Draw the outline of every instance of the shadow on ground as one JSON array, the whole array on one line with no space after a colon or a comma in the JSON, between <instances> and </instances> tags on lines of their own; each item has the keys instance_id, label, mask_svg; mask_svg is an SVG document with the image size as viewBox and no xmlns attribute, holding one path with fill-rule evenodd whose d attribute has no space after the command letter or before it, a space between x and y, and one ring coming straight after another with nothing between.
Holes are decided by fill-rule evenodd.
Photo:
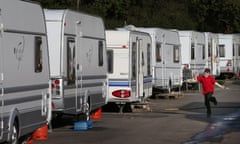
<instances>
[{"instance_id":1,"label":"shadow on ground","mask_svg":"<svg viewBox=\"0 0 240 144\"><path fill-rule=\"evenodd\" d=\"M208 122L208 126L202 131L192 136L189 141L184 142L181 144L195 144L203 142L212 142L219 143L224 139L223 135L233 132L239 132L240 130L240 103L221 103L217 106L213 108L213 114L210 118L206 117L205 111L205 107L203 107L203 103L191 103L187 105L180 108L181 110L194 112L197 114L192 114L186 115L186 118L198 121Z\"/></svg>"}]
</instances>

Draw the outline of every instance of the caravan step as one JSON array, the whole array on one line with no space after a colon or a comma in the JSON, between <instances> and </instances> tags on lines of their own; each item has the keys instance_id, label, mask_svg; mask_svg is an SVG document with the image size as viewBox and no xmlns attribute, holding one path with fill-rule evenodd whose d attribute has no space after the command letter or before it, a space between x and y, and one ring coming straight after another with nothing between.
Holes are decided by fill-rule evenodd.
<instances>
[{"instance_id":1,"label":"caravan step","mask_svg":"<svg viewBox=\"0 0 240 144\"><path fill-rule=\"evenodd\" d=\"M185 96L181 93L159 93L161 94L157 94L156 93L155 98L164 99L177 99L182 98Z\"/></svg>"},{"instance_id":2,"label":"caravan step","mask_svg":"<svg viewBox=\"0 0 240 144\"><path fill-rule=\"evenodd\" d=\"M152 110L149 103L147 102L143 102L145 103L133 103L131 104L131 108L132 112L151 112Z\"/></svg>"}]
</instances>

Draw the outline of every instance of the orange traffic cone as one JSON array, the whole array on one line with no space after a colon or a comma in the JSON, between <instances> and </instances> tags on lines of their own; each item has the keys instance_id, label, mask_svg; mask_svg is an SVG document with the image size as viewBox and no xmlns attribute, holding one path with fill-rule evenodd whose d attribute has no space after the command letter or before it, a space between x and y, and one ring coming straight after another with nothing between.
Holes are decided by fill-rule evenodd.
<instances>
[{"instance_id":1,"label":"orange traffic cone","mask_svg":"<svg viewBox=\"0 0 240 144\"><path fill-rule=\"evenodd\" d=\"M48 134L48 127L49 126L45 125L44 126L38 129L33 133L32 138L34 140L41 140L42 141L47 140Z\"/></svg>"},{"instance_id":2,"label":"orange traffic cone","mask_svg":"<svg viewBox=\"0 0 240 144\"><path fill-rule=\"evenodd\" d=\"M91 116L91 117L93 120L97 120L102 118L102 108L101 107L97 109Z\"/></svg>"}]
</instances>

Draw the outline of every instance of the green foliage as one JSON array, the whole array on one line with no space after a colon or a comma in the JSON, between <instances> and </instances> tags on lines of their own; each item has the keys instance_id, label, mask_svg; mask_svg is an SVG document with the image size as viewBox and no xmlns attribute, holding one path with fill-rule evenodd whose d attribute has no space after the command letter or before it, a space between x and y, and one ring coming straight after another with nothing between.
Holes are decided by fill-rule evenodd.
<instances>
[{"instance_id":1,"label":"green foliage","mask_svg":"<svg viewBox=\"0 0 240 144\"><path fill-rule=\"evenodd\" d=\"M146 27L158 27L174 29L184 29L225 33L229 33L240 32L240 0L166 0L124 0L34 0L41 3L44 8L58 8L65 9L65 8L82 11L90 14L97 15L103 18L107 29L118 27L122 27L125 24L132 24L137 26Z\"/></svg>"},{"instance_id":2,"label":"green foliage","mask_svg":"<svg viewBox=\"0 0 240 144\"><path fill-rule=\"evenodd\" d=\"M224 85L225 81L223 80L217 80L217 81L220 85Z\"/></svg>"}]
</instances>

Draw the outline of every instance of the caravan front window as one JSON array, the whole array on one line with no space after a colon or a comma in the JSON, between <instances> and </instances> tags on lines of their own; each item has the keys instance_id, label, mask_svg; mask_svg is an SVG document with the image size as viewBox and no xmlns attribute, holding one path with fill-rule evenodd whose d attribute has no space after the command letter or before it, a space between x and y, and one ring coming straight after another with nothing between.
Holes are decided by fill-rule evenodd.
<instances>
[{"instance_id":1,"label":"caravan front window","mask_svg":"<svg viewBox=\"0 0 240 144\"><path fill-rule=\"evenodd\" d=\"M67 72L68 80L68 84L74 84L75 82L75 69L76 71L75 66L75 42L74 38L69 38L71 37L67 38Z\"/></svg>"},{"instance_id":2,"label":"caravan front window","mask_svg":"<svg viewBox=\"0 0 240 144\"><path fill-rule=\"evenodd\" d=\"M225 45L219 45L219 56L221 57L225 57Z\"/></svg>"},{"instance_id":3,"label":"caravan front window","mask_svg":"<svg viewBox=\"0 0 240 144\"><path fill-rule=\"evenodd\" d=\"M38 73L42 72L42 67L43 69L42 62L42 38L40 37L35 37L35 72Z\"/></svg>"},{"instance_id":4,"label":"caravan front window","mask_svg":"<svg viewBox=\"0 0 240 144\"><path fill-rule=\"evenodd\" d=\"M179 46L176 46L175 44L174 48L174 52L173 50L174 54L173 53L174 56L174 63L178 63L180 60L180 53Z\"/></svg>"},{"instance_id":5,"label":"caravan front window","mask_svg":"<svg viewBox=\"0 0 240 144\"><path fill-rule=\"evenodd\" d=\"M155 50L156 54L156 62L161 62L162 58L161 60L161 44L160 43L156 43L156 52Z\"/></svg>"}]
</instances>

